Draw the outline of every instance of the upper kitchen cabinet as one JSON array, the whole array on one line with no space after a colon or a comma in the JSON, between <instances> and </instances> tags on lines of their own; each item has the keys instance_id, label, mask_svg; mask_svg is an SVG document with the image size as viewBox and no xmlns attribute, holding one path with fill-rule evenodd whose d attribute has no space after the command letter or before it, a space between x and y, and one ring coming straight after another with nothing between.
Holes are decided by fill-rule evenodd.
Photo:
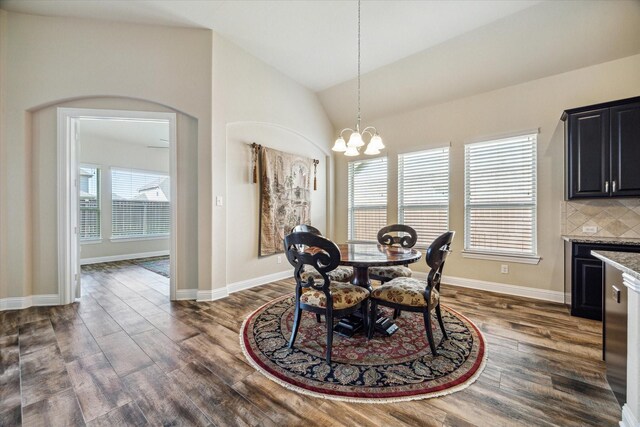
<instances>
[{"instance_id":1,"label":"upper kitchen cabinet","mask_svg":"<svg viewBox=\"0 0 640 427\"><path fill-rule=\"evenodd\" d=\"M567 110L563 113L562 118L565 122L566 153L568 162L566 171L567 199L640 196L640 132L640 97L627 99Z\"/></svg>"}]
</instances>

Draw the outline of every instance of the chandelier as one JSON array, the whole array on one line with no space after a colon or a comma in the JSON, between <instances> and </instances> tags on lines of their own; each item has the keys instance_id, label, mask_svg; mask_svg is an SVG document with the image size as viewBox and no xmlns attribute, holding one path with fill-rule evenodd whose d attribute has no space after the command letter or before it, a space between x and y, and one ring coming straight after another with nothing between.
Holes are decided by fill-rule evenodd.
<instances>
[{"instance_id":1,"label":"chandelier","mask_svg":"<svg viewBox=\"0 0 640 427\"><path fill-rule=\"evenodd\" d=\"M364 136L368 134L369 140L364 154L369 155L376 155L380 153L380 150L385 148L382 139L374 126L368 126L361 130L360 127L361 122L360 89L361 41L360 4L360 0L358 0L358 40L358 55L357 62L358 66L357 73L357 120L355 129L346 128L341 131L332 149L333 151L342 152L347 156L356 156L360 154L359 149L365 145ZM345 132L348 136L348 142L345 142Z\"/></svg>"}]
</instances>

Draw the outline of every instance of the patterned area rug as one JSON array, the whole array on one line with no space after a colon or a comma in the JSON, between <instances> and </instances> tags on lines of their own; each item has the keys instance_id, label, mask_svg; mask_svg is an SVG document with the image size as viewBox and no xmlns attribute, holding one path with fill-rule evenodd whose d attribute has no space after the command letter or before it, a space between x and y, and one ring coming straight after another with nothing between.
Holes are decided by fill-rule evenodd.
<instances>
[{"instance_id":1,"label":"patterned area rug","mask_svg":"<svg viewBox=\"0 0 640 427\"><path fill-rule=\"evenodd\" d=\"M304 312L294 349L287 348L293 322L294 296L285 296L270 302L253 312L243 323L240 333L241 347L250 364L269 378L287 388L315 397L354 402L383 403L421 399L446 395L466 388L478 378L484 368L487 356L484 338L476 326L462 315L444 306L443 316L449 339L444 341L435 317L433 317L434 339L438 346L439 357L433 357L426 338L422 314L405 312L395 321L400 330L388 338L377 333L372 340L368 340L361 333L349 339L334 333L332 360L331 367L325 362L325 323L317 324L314 313Z\"/></svg>"},{"instance_id":2,"label":"patterned area rug","mask_svg":"<svg viewBox=\"0 0 640 427\"><path fill-rule=\"evenodd\" d=\"M170 265L169 256L159 257L147 258L132 260L132 262L144 268L153 272L161 275L165 277L170 278Z\"/></svg>"}]
</instances>

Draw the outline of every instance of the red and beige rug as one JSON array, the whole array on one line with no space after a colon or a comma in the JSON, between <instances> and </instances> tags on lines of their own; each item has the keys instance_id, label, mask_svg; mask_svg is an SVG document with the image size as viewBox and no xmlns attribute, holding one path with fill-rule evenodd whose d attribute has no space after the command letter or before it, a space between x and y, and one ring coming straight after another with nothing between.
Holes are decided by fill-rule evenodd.
<instances>
[{"instance_id":1,"label":"red and beige rug","mask_svg":"<svg viewBox=\"0 0 640 427\"><path fill-rule=\"evenodd\" d=\"M433 357L426 338L422 314L405 312L395 321L400 329L390 337L377 334L369 341L362 333L350 338L334 335L331 367L325 361L326 334L324 321L318 325L314 313L304 312L294 349L287 348L293 322L294 297L292 295L279 298L266 304L255 311L244 321L240 333L241 347L250 364L270 379L285 387L310 396L353 402L385 403L429 398L449 394L466 388L478 378L484 368L487 354L484 338L476 326L461 314L443 306L443 316L449 339L444 342L434 315L434 339L438 346L439 357Z\"/></svg>"}]
</instances>

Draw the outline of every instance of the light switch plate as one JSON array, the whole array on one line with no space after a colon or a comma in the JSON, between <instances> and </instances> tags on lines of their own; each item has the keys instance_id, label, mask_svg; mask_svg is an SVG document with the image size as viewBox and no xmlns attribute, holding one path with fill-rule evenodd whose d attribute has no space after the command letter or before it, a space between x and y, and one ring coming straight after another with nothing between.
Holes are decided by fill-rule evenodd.
<instances>
[{"instance_id":1,"label":"light switch plate","mask_svg":"<svg viewBox=\"0 0 640 427\"><path fill-rule=\"evenodd\" d=\"M216 206L223 206L223 200L222 196L216 196Z\"/></svg>"},{"instance_id":2,"label":"light switch plate","mask_svg":"<svg viewBox=\"0 0 640 427\"><path fill-rule=\"evenodd\" d=\"M582 228L582 232L585 233L597 233L598 231L598 227L596 226L583 226Z\"/></svg>"}]
</instances>

